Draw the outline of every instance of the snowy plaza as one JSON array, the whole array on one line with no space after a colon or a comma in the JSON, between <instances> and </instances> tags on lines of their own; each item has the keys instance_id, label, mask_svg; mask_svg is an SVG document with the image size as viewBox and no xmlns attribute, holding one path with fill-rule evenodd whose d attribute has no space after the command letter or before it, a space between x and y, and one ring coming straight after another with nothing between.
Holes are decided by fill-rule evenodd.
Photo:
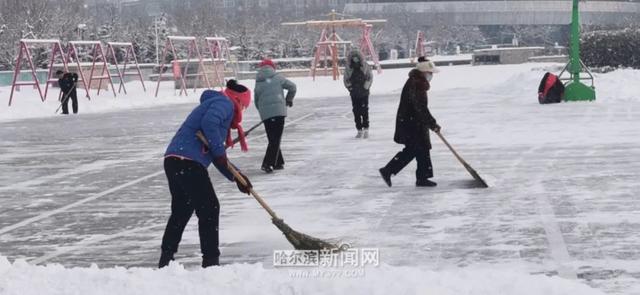
<instances>
[{"instance_id":1,"label":"snowy plaza","mask_svg":"<svg viewBox=\"0 0 640 295\"><path fill-rule=\"evenodd\" d=\"M161 238L170 210L170 196L162 166L162 153L186 115L194 108L202 89L180 98L167 82L157 99L132 84L128 94L114 98L108 94L80 100L81 114L67 117L52 114L58 103L54 98L41 103L30 89L17 93L11 108L0 107L0 294L279 294L640 294L640 198L640 91L638 70L620 70L596 75L597 101L539 105L536 98L538 84L545 71L559 72L563 64L531 63L516 65L474 66L443 66L433 79L428 104L448 140L491 186L487 189L475 187L471 177L436 136L431 137L436 188L415 188L412 165L393 178L392 188L386 186L377 171L402 147L392 142L400 91L410 69L387 70L374 77L370 101L371 132L369 140L354 139L351 105L342 83L327 77L291 79L298 85L298 93L287 119L281 148L287 159L286 170L264 175L259 166L267 142L262 126L248 135L249 153L242 153L238 146L228 151L229 159L250 178L255 188L290 226L306 233L359 248L378 248L380 266L367 268L355 278L295 277L297 269L273 267L274 251L292 248L252 197L240 193L213 168L208 169L221 204L220 241L222 267L200 270L200 253L196 216L189 223L174 264L157 271ZM245 129L260 121L253 105L245 114ZM254 80L239 81L252 89ZM2 87L0 97L5 98L9 88Z\"/></svg>"}]
</instances>

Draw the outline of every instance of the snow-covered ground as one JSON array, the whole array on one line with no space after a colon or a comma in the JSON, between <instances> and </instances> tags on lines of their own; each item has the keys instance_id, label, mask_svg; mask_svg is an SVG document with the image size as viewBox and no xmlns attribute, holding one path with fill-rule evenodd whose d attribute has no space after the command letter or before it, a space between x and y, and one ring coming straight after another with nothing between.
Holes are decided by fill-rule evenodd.
<instances>
[{"instance_id":1,"label":"snow-covered ground","mask_svg":"<svg viewBox=\"0 0 640 295\"><path fill-rule=\"evenodd\" d=\"M258 169L266 145L262 128L250 135L250 153L231 150L228 156L251 178L255 188L290 226L306 233L363 248L379 248L381 267L368 267L354 279L340 269L326 269L319 273L297 268L273 268L273 250L291 247L252 198L241 194L214 171L210 170L221 204L221 268L201 270L196 218L187 228L175 265L161 270L152 269L157 262L160 240L169 211L169 197L160 157L173 133L197 100L197 95L175 98L169 82L163 85L159 99L137 89L133 81L128 88L131 95L114 98L108 95L80 101L81 115L69 116L54 115L56 101L41 102L25 90L16 97L12 108L0 107L0 279L0 294L174 294L178 292L194 294L345 294L640 294L640 255L638 251L640 155L640 71L622 70L596 76L598 101L538 106L536 99L537 85L545 70L559 71L560 64L527 64L521 65L444 67L434 79L429 101L432 111L443 128L443 134L492 186L489 190L471 187L469 175L435 137L432 155L438 188L415 189L413 164L393 178L394 186L387 189L376 172L402 147L391 142L399 93L408 70L388 70L375 78L371 101L372 138L355 140L349 100L342 84L323 77L314 82L304 78L294 78L300 91L289 116L282 145L287 169L268 176ZM244 122L247 127L258 121L256 111L251 107ZM0 88L1 95L8 98L8 88Z\"/></svg>"}]
</instances>

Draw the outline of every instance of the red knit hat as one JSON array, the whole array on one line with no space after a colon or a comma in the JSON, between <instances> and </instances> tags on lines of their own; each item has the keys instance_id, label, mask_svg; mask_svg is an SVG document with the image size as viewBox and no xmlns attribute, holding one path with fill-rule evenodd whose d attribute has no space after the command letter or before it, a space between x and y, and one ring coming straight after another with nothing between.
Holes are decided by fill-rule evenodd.
<instances>
[{"instance_id":1,"label":"red knit hat","mask_svg":"<svg viewBox=\"0 0 640 295\"><path fill-rule=\"evenodd\" d=\"M276 67L274 63L271 59L263 59L259 65L259 67L268 66L272 67L275 71Z\"/></svg>"}]
</instances>

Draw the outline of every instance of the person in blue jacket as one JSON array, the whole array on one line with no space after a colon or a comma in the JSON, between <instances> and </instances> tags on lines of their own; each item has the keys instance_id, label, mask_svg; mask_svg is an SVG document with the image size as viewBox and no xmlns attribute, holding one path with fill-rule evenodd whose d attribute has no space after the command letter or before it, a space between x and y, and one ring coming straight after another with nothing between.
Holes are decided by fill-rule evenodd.
<instances>
[{"instance_id":1,"label":"person in blue jacket","mask_svg":"<svg viewBox=\"0 0 640 295\"><path fill-rule=\"evenodd\" d=\"M234 177L229 168L229 163L226 155L225 142L234 114L234 104L224 95L219 91L207 90L202 93L199 104L188 116L173 138L166 151L164 161L164 167L167 178L172 199L171 204L171 214L166 227L162 241L159 268L166 266L173 260L186 225L194 211L199 219L198 223L201 251L203 256L202 267L206 267L219 264L219 234L218 230L220 205L206 169L212 164L229 180L236 182L240 191L248 194L252 185L246 177L240 173L244 177L246 185ZM207 146L195 135L198 131L202 132L207 141Z\"/></svg>"}]
</instances>

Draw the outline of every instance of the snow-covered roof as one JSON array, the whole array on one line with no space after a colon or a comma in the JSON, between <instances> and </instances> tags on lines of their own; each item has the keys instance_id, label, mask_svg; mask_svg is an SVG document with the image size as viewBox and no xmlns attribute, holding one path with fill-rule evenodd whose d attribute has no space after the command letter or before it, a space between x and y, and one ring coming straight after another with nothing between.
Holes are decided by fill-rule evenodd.
<instances>
[{"instance_id":1,"label":"snow-covered roof","mask_svg":"<svg viewBox=\"0 0 640 295\"><path fill-rule=\"evenodd\" d=\"M20 42L27 43L60 43L60 40L56 39L21 39Z\"/></svg>"},{"instance_id":2,"label":"snow-covered roof","mask_svg":"<svg viewBox=\"0 0 640 295\"><path fill-rule=\"evenodd\" d=\"M196 40L196 37L192 36L169 36L166 38L173 40L178 40L187 41Z\"/></svg>"},{"instance_id":3,"label":"snow-covered roof","mask_svg":"<svg viewBox=\"0 0 640 295\"><path fill-rule=\"evenodd\" d=\"M107 42L109 45L114 46L132 46L132 43L130 42Z\"/></svg>"},{"instance_id":4,"label":"snow-covered roof","mask_svg":"<svg viewBox=\"0 0 640 295\"><path fill-rule=\"evenodd\" d=\"M97 45L102 43L99 41L69 41L70 44L77 45Z\"/></svg>"},{"instance_id":5,"label":"snow-covered roof","mask_svg":"<svg viewBox=\"0 0 640 295\"><path fill-rule=\"evenodd\" d=\"M228 39L223 37L206 37L205 40L208 41L228 41Z\"/></svg>"},{"instance_id":6,"label":"snow-covered roof","mask_svg":"<svg viewBox=\"0 0 640 295\"><path fill-rule=\"evenodd\" d=\"M543 50L546 48L542 47L503 47L499 48L495 48L479 49L474 50L474 52L483 52L502 51L507 51L526 50Z\"/></svg>"}]
</instances>

